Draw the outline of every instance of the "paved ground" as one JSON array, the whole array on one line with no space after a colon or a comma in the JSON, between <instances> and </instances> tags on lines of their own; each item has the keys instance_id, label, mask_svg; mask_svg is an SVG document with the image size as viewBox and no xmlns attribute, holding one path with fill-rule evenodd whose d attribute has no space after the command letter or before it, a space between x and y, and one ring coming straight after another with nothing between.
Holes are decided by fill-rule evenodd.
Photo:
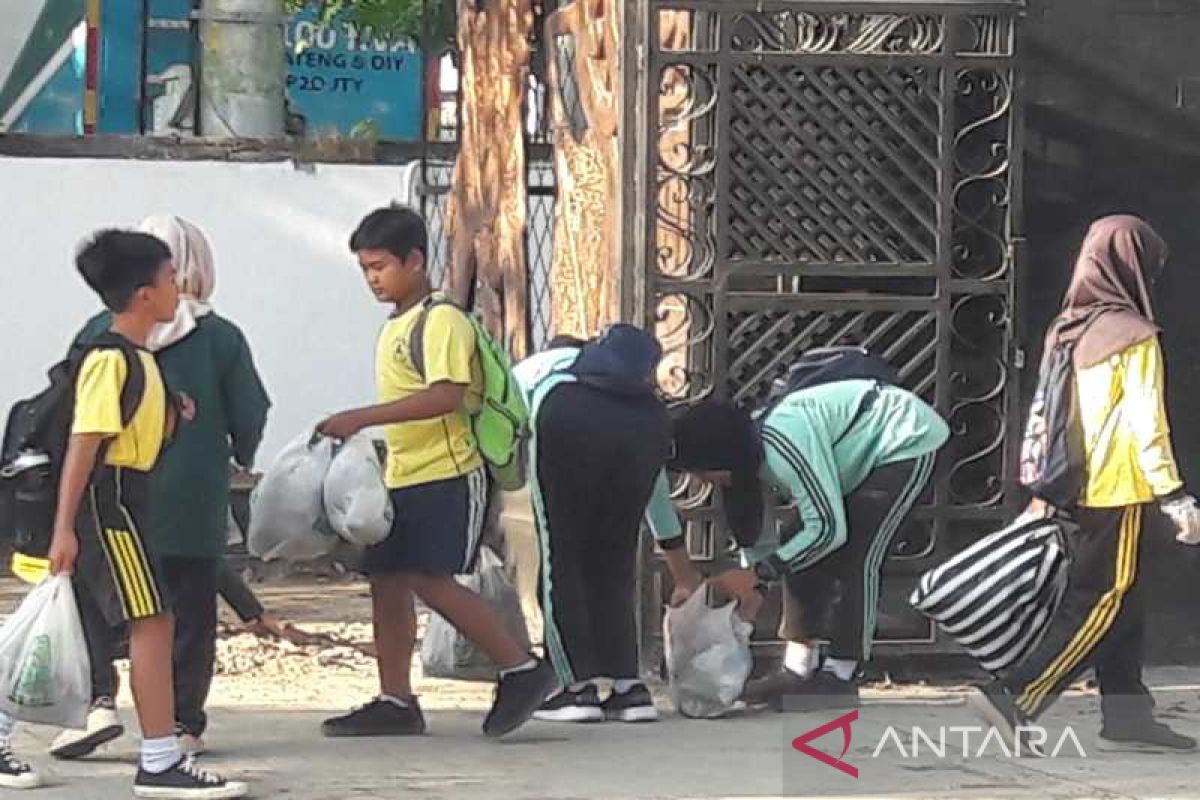
<instances>
[{"instance_id":1,"label":"paved ground","mask_svg":"<svg viewBox=\"0 0 1200 800\"><path fill-rule=\"evenodd\" d=\"M954 692L914 688L873 693L851 726L852 741L843 761L860 771L857 779L790 748L791 740L832 720L837 714L761 715L707 722L669 717L658 725L626 726L612 724L578 727L533 723L501 743L486 740L477 733L481 714L474 710L431 711L431 735L407 740L321 740L316 734L321 712L240 707L216 709L211 737L216 750L204 760L214 767L253 782L256 797L296 800L336 800L378 798L547 800L551 798L682 798L863 797L1019 798L1200 798L1200 757L1136 754L1102 755L1095 750L1095 698L1072 696L1056 707L1047 723L1052 746L1070 724L1086 757L1067 738L1056 759L1009 758L980 731L967 732L967 757L963 755L962 732L948 732L945 756L932 755L924 741L916 758L901 757L896 741L911 756L914 726L937 743L940 728L976 725ZM51 764L42 756L50 731L26 730L17 743L49 775L53 786L28 795L39 800L104 800L127 797L137 741L129 736L89 763ZM1200 670L1156 670L1152 675L1161 713L1181 730L1200 736ZM841 751L841 733L835 730L812 745L835 755Z\"/></svg>"}]
</instances>

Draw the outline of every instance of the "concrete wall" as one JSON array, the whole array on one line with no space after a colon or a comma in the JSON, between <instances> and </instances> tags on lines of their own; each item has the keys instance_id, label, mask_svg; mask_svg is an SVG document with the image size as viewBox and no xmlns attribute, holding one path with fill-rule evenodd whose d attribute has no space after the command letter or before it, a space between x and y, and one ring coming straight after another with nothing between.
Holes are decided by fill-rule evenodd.
<instances>
[{"instance_id":1,"label":"concrete wall","mask_svg":"<svg viewBox=\"0 0 1200 800\"><path fill-rule=\"evenodd\" d=\"M45 368L63 354L70 338L99 305L75 272L72 253L82 236L101 226L134 226L150 212L178 213L201 226L213 241L217 267L216 308L244 329L275 404L258 464L263 467L282 444L320 416L373 398L373 343L387 311L367 292L346 243L354 224L370 209L406 195L401 166L318 166L301 171L286 163L264 164L70 159L0 159L0 405L4 414L13 401L43 388Z\"/></svg>"}]
</instances>

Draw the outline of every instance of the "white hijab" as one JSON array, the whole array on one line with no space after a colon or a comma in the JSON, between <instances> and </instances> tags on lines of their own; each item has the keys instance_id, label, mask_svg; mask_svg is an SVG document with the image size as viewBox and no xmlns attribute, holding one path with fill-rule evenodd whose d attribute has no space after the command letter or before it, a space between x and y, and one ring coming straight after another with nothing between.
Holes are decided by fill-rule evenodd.
<instances>
[{"instance_id":1,"label":"white hijab","mask_svg":"<svg viewBox=\"0 0 1200 800\"><path fill-rule=\"evenodd\" d=\"M176 283L180 293L175 319L171 322L158 325L150 333L146 344L151 351L159 351L183 339L196 329L199 319L212 311L209 301L215 289L215 275L212 252L207 238L199 228L178 216L161 214L148 217L140 225L141 230L162 240L171 251L176 271Z\"/></svg>"}]
</instances>

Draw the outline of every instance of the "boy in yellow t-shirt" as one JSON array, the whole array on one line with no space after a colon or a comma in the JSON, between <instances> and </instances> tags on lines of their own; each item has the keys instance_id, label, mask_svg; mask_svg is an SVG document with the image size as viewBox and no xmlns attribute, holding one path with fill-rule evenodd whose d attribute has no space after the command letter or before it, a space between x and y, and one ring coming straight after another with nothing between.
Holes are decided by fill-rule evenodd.
<instances>
[{"instance_id":1,"label":"boy in yellow t-shirt","mask_svg":"<svg viewBox=\"0 0 1200 800\"><path fill-rule=\"evenodd\" d=\"M157 362L144 345L152 327L174 319L178 295L170 251L163 242L147 234L109 229L96 234L77 254L76 265L83 278L114 314L110 336L126 340L120 346L98 347L86 355L78 371L71 433L61 472L55 521L48 557L50 573L72 575L75 592L89 595L111 626L129 624L133 691L143 734L140 763L134 786L134 796L162 798L231 798L244 796L247 787L200 771L180 751L174 732L175 719L172 689L172 618L169 599L153 544L142 527L147 516L147 477L156 462L175 417ZM0 720L0 785L24 789L37 782L26 765L19 765L6 746L12 720ZM121 396L131 368L127 353L136 353L143 379L142 396L128 424L122 419ZM195 411L184 398L178 410L189 420Z\"/></svg>"},{"instance_id":2,"label":"boy in yellow t-shirt","mask_svg":"<svg viewBox=\"0 0 1200 800\"><path fill-rule=\"evenodd\" d=\"M489 500L487 478L470 426L470 410L477 406L481 385L473 326L461 311L448 303L435 303L426 269L427 235L423 219L411 210L393 207L376 210L363 219L349 241L369 287L379 301L395 305L394 313L381 332L375 351L378 404L337 414L320 425L321 433L343 439L369 427L383 427L388 446L386 477L396 515L388 538L366 551L361 568L370 578L381 693L374 701L346 715L327 720L321 729L326 736L418 735L425 732L425 720L412 692L409 676L416 634L414 594L454 625L500 667L497 693L483 728L488 736L501 736L522 725L557 687L552 667L523 650L505 629L491 606L455 581L453 576L473 571Z\"/></svg>"}]
</instances>

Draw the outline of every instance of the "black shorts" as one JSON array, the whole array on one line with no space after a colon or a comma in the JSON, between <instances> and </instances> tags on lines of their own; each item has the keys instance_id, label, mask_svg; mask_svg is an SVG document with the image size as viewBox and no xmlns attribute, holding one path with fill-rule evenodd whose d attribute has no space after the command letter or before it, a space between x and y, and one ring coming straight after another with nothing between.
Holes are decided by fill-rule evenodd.
<instances>
[{"instance_id":1,"label":"black shorts","mask_svg":"<svg viewBox=\"0 0 1200 800\"><path fill-rule=\"evenodd\" d=\"M162 568L151 544L145 534L144 520L148 518L149 482L146 472L107 466L101 468L94 477L82 501L76 524L80 550L74 581L89 594L107 621L115 627L126 622L158 616L170 610L170 599Z\"/></svg>"},{"instance_id":2,"label":"black shorts","mask_svg":"<svg viewBox=\"0 0 1200 800\"><path fill-rule=\"evenodd\" d=\"M390 534L383 542L366 549L361 561L361 569L368 577L407 572L435 575L467 574L473 571L487 515L489 493L487 473L481 468L460 477L391 490L394 518Z\"/></svg>"}]
</instances>

